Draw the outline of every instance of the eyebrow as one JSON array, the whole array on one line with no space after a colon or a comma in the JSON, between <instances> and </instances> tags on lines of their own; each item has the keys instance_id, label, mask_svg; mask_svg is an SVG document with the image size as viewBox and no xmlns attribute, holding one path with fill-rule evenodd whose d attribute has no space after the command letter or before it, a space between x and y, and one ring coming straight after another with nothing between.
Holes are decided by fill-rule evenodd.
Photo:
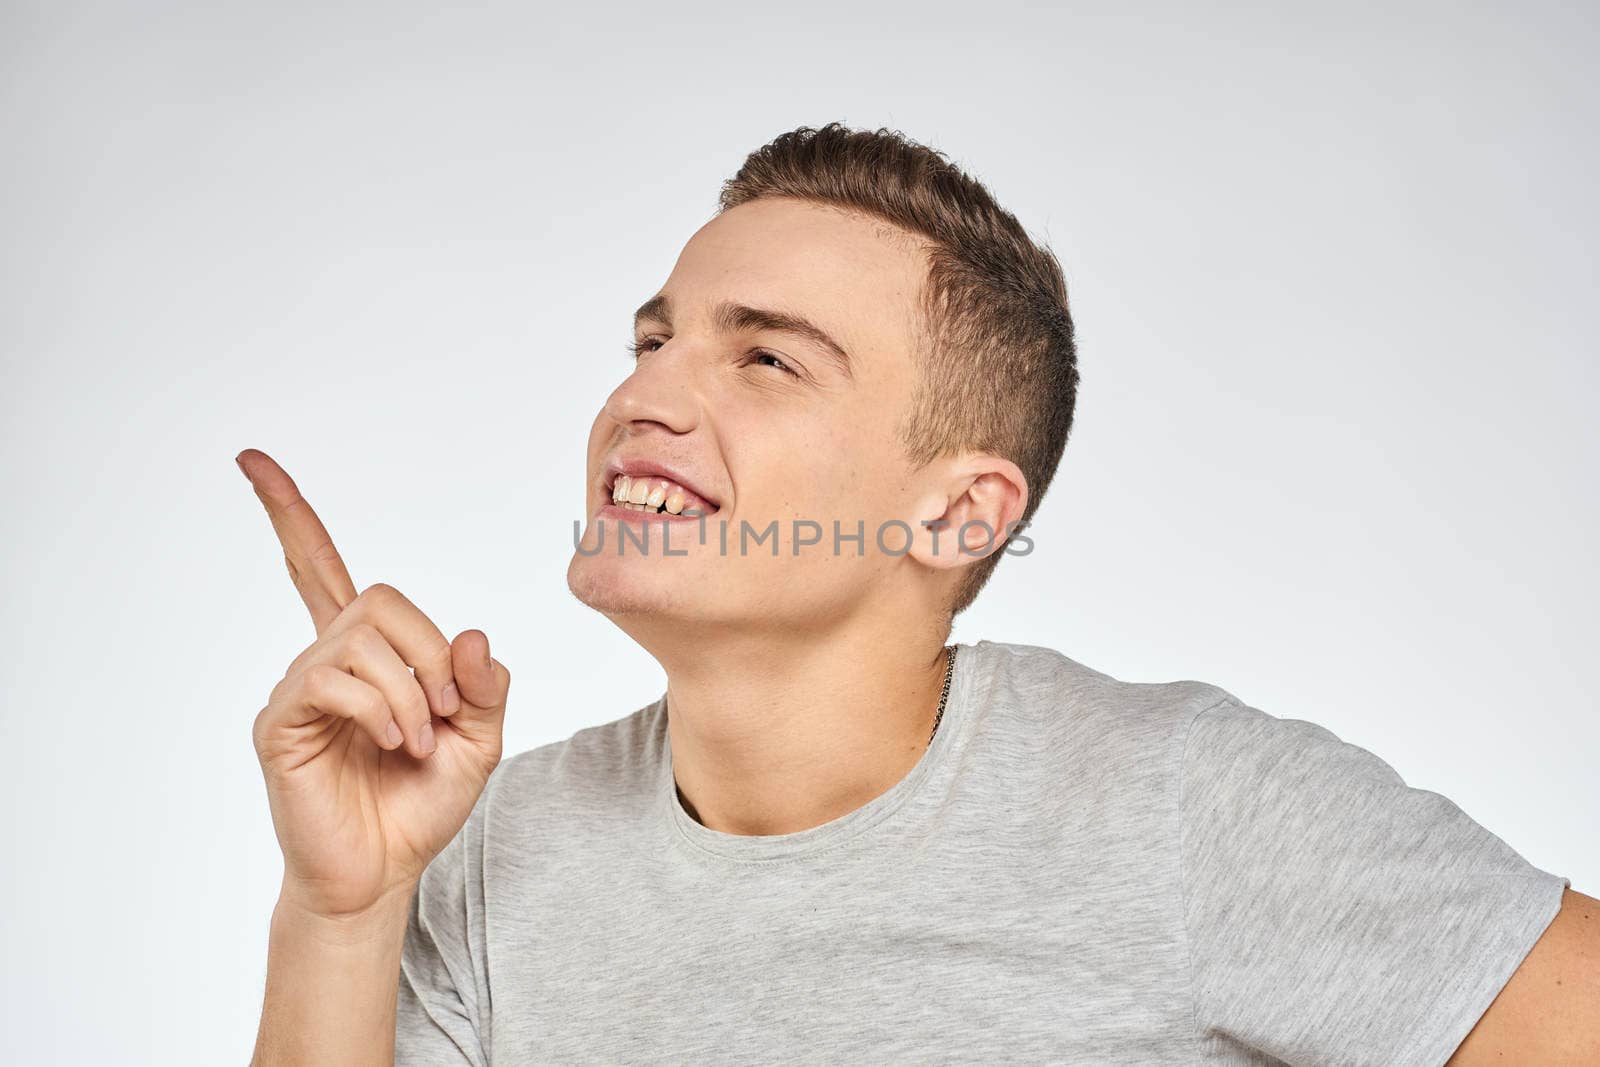
<instances>
[{"instance_id":1,"label":"eyebrow","mask_svg":"<svg viewBox=\"0 0 1600 1067\"><path fill-rule=\"evenodd\" d=\"M757 308L733 301L724 301L715 307L712 320L721 331L730 333L763 331L785 333L809 342L822 350L846 378L853 378L851 357L842 346L820 327L798 314L774 309ZM642 305L634 314L635 329L645 319L671 326L671 302L665 294L658 294Z\"/></svg>"}]
</instances>

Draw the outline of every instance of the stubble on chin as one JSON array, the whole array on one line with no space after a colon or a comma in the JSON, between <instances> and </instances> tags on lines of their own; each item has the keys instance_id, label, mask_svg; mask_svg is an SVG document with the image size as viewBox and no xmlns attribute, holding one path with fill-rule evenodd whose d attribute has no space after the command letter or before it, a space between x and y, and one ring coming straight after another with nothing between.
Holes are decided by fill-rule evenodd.
<instances>
[{"instance_id":1,"label":"stubble on chin","mask_svg":"<svg viewBox=\"0 0 1600 1067\"><path fill-rule=\"evenodd\" d=\"M662 593L631 579L624 569L595 566L600 561L575 558L568 570L567 581L569 590L576 599L588 607L608 616L619 615L627 616L661 614L668 605L662 603Z\"/></svg>"}]
</instances>

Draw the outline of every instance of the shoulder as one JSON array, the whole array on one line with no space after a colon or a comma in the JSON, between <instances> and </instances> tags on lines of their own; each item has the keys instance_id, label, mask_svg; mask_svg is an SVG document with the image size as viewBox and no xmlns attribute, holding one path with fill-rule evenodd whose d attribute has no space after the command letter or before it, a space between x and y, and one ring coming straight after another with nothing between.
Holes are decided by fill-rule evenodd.
<instances>
[{"instance_id":1,"label":"shoulder","mask_svg":"<svg viewBox=\"0 0 1600 1067\"><path fill-rule=\"evenodd\" d=\"M1194 772L1244 770L1261 774L1292 775L1316 772L1327 773L1334 767L1340 775L1353 774L1360 780L1386 785L1402 784L1399 776L1390 766L1368 750L1341 740L1335 733L1317 723L1272 715L1232 697L1206 709L1192 721L1185 760Z\"/></svg>"},{"instance_id":2,"label":"shoulder","mask_svg":"<svg viewBox=\"0 0 1600 1067\"><path fill-rule=\"evenodd\" d=\"M1290 1062L1442 1062L1470 1029L1558 909L1565 879L1536 868L1439 792L1409 786L1385 760L1314 723L1277 717L1231 700L1194 717L1186 740L1181 773L1181 865L1198 1022L1204 1033L1226 1036Z\"/></svg>"},{"instance_id":3,"label":"shoulder","mask_svg":"<svg viewBox=\"0 0 1600 1067\"><path fill-rule=\"evenodd\" d=\"M1065 733L1076 743L1142 744L1185 740L1193 721L1213 709L1240 705L1236 697L1216 684L1196 679L1137 681L1122 679L1089 666L1057 650L1041 646L983 640L969 647L973 663L972 691L982 712L999 706L1032 730Z\"/></svg>"}]
</instances>

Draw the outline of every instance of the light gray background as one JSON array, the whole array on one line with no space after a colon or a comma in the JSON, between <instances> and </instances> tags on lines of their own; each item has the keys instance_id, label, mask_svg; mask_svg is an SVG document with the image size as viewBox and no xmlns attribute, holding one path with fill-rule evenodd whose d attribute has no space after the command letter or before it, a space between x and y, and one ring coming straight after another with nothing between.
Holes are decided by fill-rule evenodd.
<instances>
[{"instance_id":1,"label":"light gray background","mask_svg":"<svg viewBox=\"0 0 1600 1067\"><path fill-rule=\"evenodd\" d=\"M1412 784L1444 793L1536 862L1600 894L1595 675L1600 398L1594 342L1596 30L1576 9L1147 6L1140 15L1011 5L636 6L547 14L522 4L449 14L385 5L6 5L4 10L3 217L5 778L4 1033L15 1062L243 1062L257 1024L268 920L281 870L249 728L284 666L313 638L264 516L231 457L253 445L281 460L324 516L360 584L393 582L452 633L481 626L516 675L506 748L513 753L626 714L662 691L657 666L564 589L590 417L627 368L628 313L653 292L745 153L785 129L832 120L899 128L967 165L1063 257L1083 346L1079 423L1025 559L1009 559L955 635L1043 644L1129 680L1205 679L1276 715L1314 720L1387 758Z\"/></svg>"}]
</instances>

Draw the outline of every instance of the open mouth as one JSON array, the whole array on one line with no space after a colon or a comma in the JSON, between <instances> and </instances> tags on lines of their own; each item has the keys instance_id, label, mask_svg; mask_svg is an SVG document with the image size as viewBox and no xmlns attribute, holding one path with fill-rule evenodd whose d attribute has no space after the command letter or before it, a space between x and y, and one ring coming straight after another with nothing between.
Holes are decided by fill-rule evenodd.
<instances>
[{"instance_id":1,"label":"open mouth","mask_svg":"<svg viewBox=\"0 0 1600 1067\"><path fill-rule=\"evenodd\" d=\"M661 515L687 515L691 518L709 514L716 510L716 505L671 479L655 475L631 476L617 473L609 487L612 505L626 510Z\"/></svg>"}]
</instances>

